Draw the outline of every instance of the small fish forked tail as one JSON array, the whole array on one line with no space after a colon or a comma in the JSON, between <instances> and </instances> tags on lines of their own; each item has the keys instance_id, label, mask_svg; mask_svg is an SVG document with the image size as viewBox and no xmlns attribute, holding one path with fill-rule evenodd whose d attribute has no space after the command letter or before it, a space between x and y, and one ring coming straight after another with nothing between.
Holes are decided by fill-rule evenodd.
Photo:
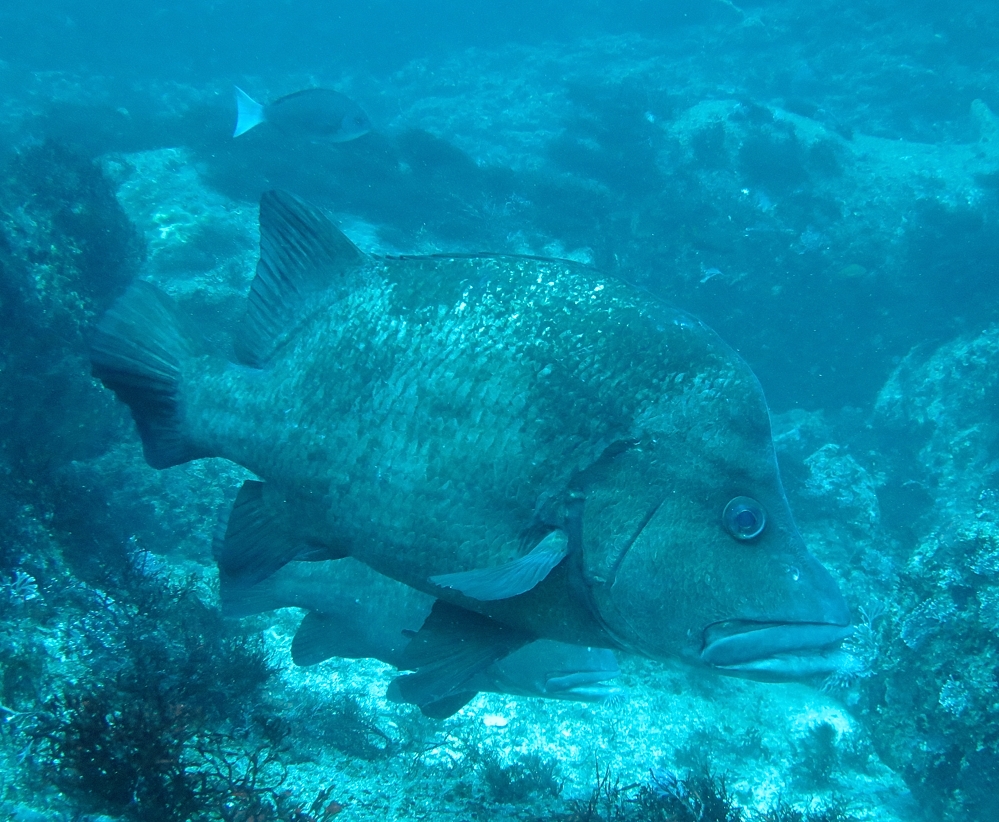
<instances>
[{"instance_id":1,"label":"small fish forked tail","mask_svg":"<svg viewBox=\"0 0 999 822\"><path fill-rule=\"evenodd\" d=\"M237 107L237 121L234 132L233 137L238 137L266 120L264 106L258 103L238 87L234 87Z\"/></svg>"},{"instance_id":2,"label":"small fish forked tail","mask_svg":"<svg viewBox=\"0 0 999 822\"><path fill-rule=\"evenodd\" d=\"M91 345L92 373L129 406L142 440L145 459L153 468L164 468L211 455L194 442L185 428L183 370L195 355L194 339L184 329L184 321L173 302L153 285L139 281L132 284L107 312L98 324Z\"/></svg>"}]
</instances>

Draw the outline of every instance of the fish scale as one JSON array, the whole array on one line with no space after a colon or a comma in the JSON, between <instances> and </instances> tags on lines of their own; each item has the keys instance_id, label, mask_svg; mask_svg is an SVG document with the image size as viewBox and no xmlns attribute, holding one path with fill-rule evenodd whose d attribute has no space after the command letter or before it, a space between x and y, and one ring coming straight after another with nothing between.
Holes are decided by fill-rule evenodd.
<instances>
[{"instance_id":1,"label":"fish scale","mask_svg":"<svg viewBox=\"0 0 999 822\"><path fill-rule=\"evenodd\" d=\"M310 375L342 370L376 370L364 361L373 350L395 365L383 384L371 386L354 415L371 427L362 433L363 450L352 447L353 431L338 433L336 420L326 420L330 461L354 466L344 493L332 501L337 510L386 511L381 519L366 519L376 533L361 530L343 535L353 542L385 546L386 555L368 558L383 568L404 557L393 573L422 588L432 573L499 564L520 554L519 533L530 524L536 498L550 485L565 486L569 476L539 476L522 457L532 450L544 466L565 462L582 467L598 456L591 444L612 429L606 417L583 413L585 401L575 397L558 405L559 432L551 432L551 401L524 372L525 359L557 364L564 381L572 380L592 400L602 405L599 375L606 368L593 353L571 362L559 349L580 336L569 329L553 334L557 322L571 319L570 309L592 295L597 305L615 299L615 287L592 293L602 277L564 264L518 262L501 281L494 271L488 286L462 294L463 308L420 323L417 317L398 316L386 281L371 277L366 300L354 295L350 328L361 329L364 319L385 310L399 333L383 335L377 345L349 353L355 335L336 332L344 321L334 305L312 313L314 325L299 327L299 339L325 339L322 358L311 348ZM419 410L434 402L447 404L450 385L434 378L434 369L426 365L448 356L460 375L457 397L472 410L458 426L467 436L454 442L448 472L463 488L473 488L494 506L517 487L518 519L486 524L479 517L486 505L470 504L474 517L455 516L453 498L435 504L436 488L413 496L413 488L428 482L423 444L439 440L443 433ZM434 534L433 519L449 513L453 530L465 534L459 568L448 568L438 545L457 542L449 534L405 544L409 533ZM223 447L221 451L263 476L293 485L295 477L278 458L262 459L257 446L250 455ZM457 261L458 273L450 275L448 260L435 259L432 267L421 261L401 262L392 276L412 283L461 274L468 261ZM492 341L502 340L511 315L520 335L532 312L536 316L547 308L544 324L522 349L510 351ZM369 485L370 474L355 467L371 463L392 465L398 491ZM509 420L503 400L513 386L532 398L522 420ZM278 359L269 366L276 387L286 384L291 369ZM211 392L218 396L247 395L237 383ZM474 338L472 347L455 348L454 339ZM650 382L647 374L631 373L631 383ZM266 389L253 400L273 405ZM318 410L305 404L301 413L313 418ZM497 449L495 431L505 432L506 438ZM299 352L290 349L288 362L298 362ZM493 480L483 488L482 476ZM509 440L522 444L511 449Z\"/></svg>"}]
</instances>

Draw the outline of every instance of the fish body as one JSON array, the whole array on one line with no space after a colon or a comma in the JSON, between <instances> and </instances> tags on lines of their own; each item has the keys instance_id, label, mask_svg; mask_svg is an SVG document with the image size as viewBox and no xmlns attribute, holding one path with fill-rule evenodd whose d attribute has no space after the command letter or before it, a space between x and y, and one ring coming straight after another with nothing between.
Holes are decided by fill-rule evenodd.
<instances>
[{"instance_id":1,"label":"fish body","mask_svg":"<svg viewBox=\"0 0 999 822\"><path fill-rule=\"evenodd\" d=\"M270 192L261 201L261 260L235 347L239 363L199 355L170 302L150 286L138 284L113 307L97 328L92 354L95 373L131 406L150 464L161 467L204 456L222 456L249 468L265 482L233 509L223 560L225 572L260 580L293 558L349 556L439 601L420 634L449 639L465 656L447 663L437 642L412 642L410 651L426 669L467 679L470 670L535 638L622 649L654 658L676 658L729 673L780 679L828 671L837 665L835 646L849 633L850 611L831 576L808 552L793 523L779 477L764 394L748 366L707 327L642 290L572 262L520 257L455 256L375 259L361 253L322 214L288 195ZM488 644L486 624L468 626L474 641L461 637L462 615L471 611L498 627L491 652L469 652Z\"/></svg>"},{"instance_id":2,"label":"fish body","mask_svg":"<svg viewBox=\"0 0 999 822\"><path fill-rule=\"evenodd\" d=\"M267 105L261 105L236 86L237 122L233 136L237 137L262 123L267 122L289 135L308 139L319 142L346 142L362 136L371 130L371 122L359 105L341 93L329 89L315 88L302 90L282 97Z\"/></svg>"},{"instance_id":3,"label":"fish body","mask_svg":"<svg viewBox=\"0 0 999 822\"><path fill-rule=\"evenodd\" d=\"M401 669L407 666L405 650L411 636L418 631L432 610L433 597L378 574L354 559L314 562L291 562L261 581L247 585L221 574L220 596L224 614L240 617L289 606L306 610L308 614L292 644L293 659L300 664L311 664L333 657L357 659L375 658ZM590 702L626 699L627 689L610 682L621 673L612 651L537 639L493 663L461 685L457 693L472 695L479 691Z\"/></svg>"}]
</instances>

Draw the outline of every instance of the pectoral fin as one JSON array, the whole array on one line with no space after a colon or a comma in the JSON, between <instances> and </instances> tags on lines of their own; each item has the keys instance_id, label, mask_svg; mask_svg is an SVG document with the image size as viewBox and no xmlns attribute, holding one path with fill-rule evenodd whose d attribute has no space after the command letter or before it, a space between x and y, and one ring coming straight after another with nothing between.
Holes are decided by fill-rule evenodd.
<instances>
[{"instance_id":1,"label":"pectoral fin","mask_svg":"<svg viewBox=\"0 0 999 822\"><path fill-rule=\"evenodd\" d=\"M429 715L438 716L440 711L455 712L475 694L464 687L474 675L533 639L531 635L478 614L438 600L420 630L414 635L403 655L404 666L415 672L395 678L390 692L400 701L418 705Z\"/></svg>"},{"instance_id":2,"label":"pectoral fin","mask_svg":"<svg viewBox=\"0 0 999 822\"><path fill-rule=\"evenodd\" d=\"M496 567L432 576L429 580L437 586L455 589L466 596L481 601L494 601L508 598L522 594L534 588L565 558L569 549L569 539L562 530L554 530L542 539L527 555Z\"/></svg>"},{"instance_id":3,"label":"pectoral fin","mask_svg":"<svg viewBox=\"0 0 999 822\"><path fill-rule=\"evenodd\" d=\"M456 713L475 697L478 692L464 692L447 697L439 701L420 706L421 713L429 718L436 719L445 719Z\"/></svg>"}]
</instances>

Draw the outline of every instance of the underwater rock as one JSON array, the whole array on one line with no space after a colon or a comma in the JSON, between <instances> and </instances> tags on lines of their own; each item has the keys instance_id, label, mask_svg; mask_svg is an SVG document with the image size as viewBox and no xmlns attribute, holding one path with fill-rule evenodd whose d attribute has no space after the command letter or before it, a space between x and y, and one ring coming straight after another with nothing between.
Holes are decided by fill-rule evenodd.
<instances>
[{"instance_id":1,"label":"underwater rock","mask_svg":"<svg viewBox=\"0 0 999 822\"><path fill-rule=\"evenodd\" d=\"M903 774L913 792L935 816L946 819L992 819L999 811L995 775L999 770L999 720L995 711L996 659L999 655L999 420L999 328L993 326L974 337L962 337L928 353L916 350L899 365L879 395L874 420L899 452L897 466L911 465L910 482L919 483L924 498L932 501L913 514L917 523L915 545L905 563L893 603L888 663L878 681L869 685L878 692L871 706L874 741L886 762Z\"/></svg>"}]
</instances>

